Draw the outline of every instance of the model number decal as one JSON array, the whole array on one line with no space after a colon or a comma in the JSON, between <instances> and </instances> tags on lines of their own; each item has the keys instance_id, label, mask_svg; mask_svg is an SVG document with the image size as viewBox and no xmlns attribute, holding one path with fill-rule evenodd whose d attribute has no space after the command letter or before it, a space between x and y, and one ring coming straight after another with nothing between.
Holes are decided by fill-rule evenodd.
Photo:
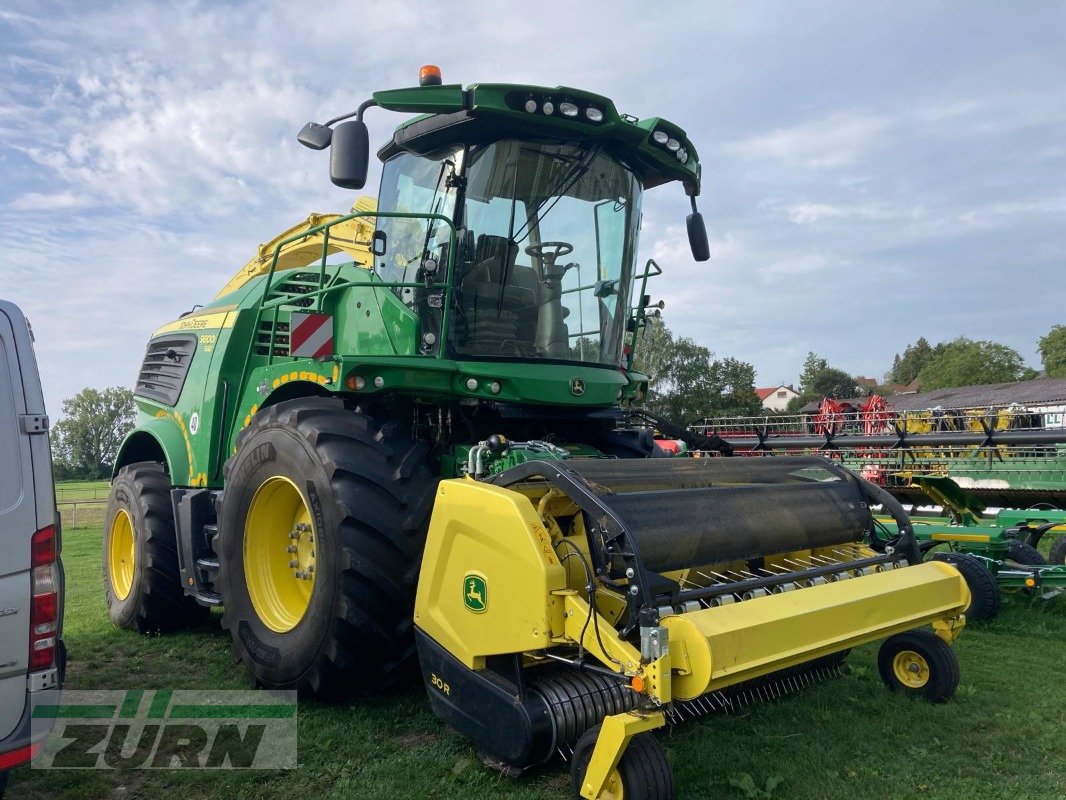
<instances>
[{"instance_id":1,"label":"model number decal","mask_svg":"<svg viewBox=\"0 0 1066 800\"><path fill-rule=\"evenodd\" d=\"M450 697L450 686L435 674L431 674L430 681L433 686L445 695Z\"/></svg>"}]
</instances>

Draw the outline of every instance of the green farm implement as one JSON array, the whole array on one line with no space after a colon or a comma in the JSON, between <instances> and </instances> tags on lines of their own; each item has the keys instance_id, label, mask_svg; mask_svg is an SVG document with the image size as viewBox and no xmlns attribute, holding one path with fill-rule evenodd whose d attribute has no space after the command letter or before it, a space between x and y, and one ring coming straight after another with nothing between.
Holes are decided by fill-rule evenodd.
<instances>
[{"instance_id":1,"label":"green farm implement","mask_svg":"<svg viewBox=\"0 0 1066 800\"><path fill-rule=\"evenodd\" d=\"M967 579L975 602L967 613L970 619L993 617L999 608L999 591L1017 591L1039 595L1046 599L1054 598L1066 589L1066 511L1044 508L998 510L990 520L985 517L986 508L982 502L961 488L954 480L945 477L913 476L910 481L928 503L941 507L946 517L912 513L910 519L922 553L954 564ZM881 532L889 542L895 534L895 522L882 519ZM1045 536L1054 536L1049 558L1045 559L1038 547ZM947 552L934 552L943 547L947 548Z\"/></svg>"}]
</instances>

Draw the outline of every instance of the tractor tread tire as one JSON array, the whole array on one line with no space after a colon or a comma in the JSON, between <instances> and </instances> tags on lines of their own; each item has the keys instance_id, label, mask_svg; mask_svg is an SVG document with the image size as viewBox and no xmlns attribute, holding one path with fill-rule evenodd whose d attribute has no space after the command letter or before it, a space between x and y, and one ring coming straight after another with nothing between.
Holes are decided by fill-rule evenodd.
<instances>
[{"instance_id":1,"label":"tractor tread tire","mask_svg":"<svg viewBox=\"0 0 1066 800\"><path fill-rule=\"evenodd\" d=\"M1048 562L1051 564L1060 566L1066 564L1066 534L1058 536L1050 548Z\"/></svg>"},{"instance_id":2,"label":"tractor tread tire","mask_svg":"<svg viewBox=\"0 0 1066 800\"><path fill-rule=\"evenodd\" d=\"M1018 564L1035 566L1044 565L1048 563L1037 548L1021 540L1010 540L1008 547L1008 558Z\"/></svg>"},{"instance_id":3,"label":"tractor tread tire","mask_svg":"<svg viewBox=\"0 0 1066 800\"><path fill-rule=\"evenodd\" d=\"M315 397L283 401L260 411L237 437L237 452L225 465L226 486L219 505L220 581L225 608L221 624L232 634L236 657L245 663L258 687L296 690L329 700L351 694L374 694L412 675L417 657L413 633L414 598L427 525L437 481L428 468L426 444L415 441L394 421L381 421L345 405L341 399ZM287 634L273 634L262 626L247 593L241 550L249 482L255 482L252 451L271 447L287 445L306 474L289 476L303 485L312 485L321 503L322 525L337 533L334 538L317 533L319 581L328 568L336 578L330 580L321 601L313 593L305 618ZM279 667L251 656L246 625L259 626L253 635L279 649L283 658ZM311 629L299 639L291 637L303 627ZM320 624L312 615L329 619Z\"/></svg>"},{"instance_id":4,"label":"tractor tread tire","mask_svg":"<svg viewBox=\"0 0 1066 800\"><path fill-rule=\"evenodd\" d=\"M122 468L113 480L106 511L102 552L104 589L110 620L118 627L142 633L173 631L203 623L211 611L184 593L181 583L169 476L159 462L138 462ZM115 595L107 569L110 533L113 519L120 505L125 507L133 523L136 552L134 579L129 595L121 600Z\"/></svg>"},{"instance_id":5,"label":"tractor tread tire","mask_svg":"<svg viewBox=\"0 0 1066 800\"><path fill-rule=\"evenodd\" d=\"M998 615L1001 603L1000 591L994 577L981 561L969 554L955 552L934 554L934 560L941 561L952 565L962 574L971 594L971 602L965 611L968 620L976 621L993 619Z\"/></svg>"},{"instance_id":6,"label":"tractor tread tire","mask_svg":"<svg viewBox=\"0 0 1066 800\"><path fill-rule=\"evenodd\" d=\"M931 702L942 702L952 698L959 684L960 672L958 660L952 647L929 629L915 629L889 637L881 646L878 653L878 670L883 681L890 689L923 696ZM893 666L894 657L902 650L911 650L920 654L929 664L930 676L925 686L917 689L905 686L895 676Z\"/></svg>"},{"instance_id":7,"label":"tractor tread tire","mask_svg":"<svg viewBox=\"0 0 1066 800\"><path fill-rule=\"evenodd\" d=\"M660 743L652 733L646 732L633 737L624 751L616 769L619 773L623 784L623 796L637 798L641 800L673 800L674 793L672 768ZM586 772L602 725L596 725L580 737L574 751L571 768L571 781L573 789L579 796Z\"/></svg>"}]
</instances>

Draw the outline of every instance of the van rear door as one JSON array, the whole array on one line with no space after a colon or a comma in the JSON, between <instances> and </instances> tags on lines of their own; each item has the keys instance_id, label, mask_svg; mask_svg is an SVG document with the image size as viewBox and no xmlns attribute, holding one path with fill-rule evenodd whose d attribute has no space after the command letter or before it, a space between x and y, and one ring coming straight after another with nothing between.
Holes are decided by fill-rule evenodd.
<instances>
[{"instance_id":1,"label":"van rear door","mask_svg":"<svg viewBox=\"0 0 1066 800\"><path fill-rule=\"evenodd\" d=\"M21 720L27 700L27 679L29 647L31 538L37 527L37 513L30 439L21 429L23 417L27 412L15 325L21 326L20 334L25 332L25 319L7 304L0 304L0 741L11 734ZM39 381L35 367L29 379Z\"/></svg>"}]
</instances>

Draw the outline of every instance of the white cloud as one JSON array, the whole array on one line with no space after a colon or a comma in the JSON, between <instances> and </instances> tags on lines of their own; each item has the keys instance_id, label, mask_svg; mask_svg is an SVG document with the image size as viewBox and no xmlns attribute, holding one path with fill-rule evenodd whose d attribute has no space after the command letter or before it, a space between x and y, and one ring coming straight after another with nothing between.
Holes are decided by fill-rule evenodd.
<instances>
[{"instance_id":1,"label":"white cloud","mask_svg":"<svg viewBox=\"0 0 1066 800\"><path fill-rule=\"evenodd\" d=\"M7 204L7 208L13 211L53 211L83 208L91 204L89 199L69 191L64 191L51 194L45 194L34 192L28 192L15 198Z\"/></svg>"},{"instance_id":2,"label":"white cloud","mask_svg":"<svg viewBox=\"0 0 1066 800\"><path fill-rule=\"evenodd\" d=\"M882 115L857 111L836 112L822 118L786 128L779 128L773 131L725 144L724 149L727 154L752 159L775 159L810 168L838 168L854 164L884 145L891 127L891 119Z\"/></svg>"}]
</instances>

